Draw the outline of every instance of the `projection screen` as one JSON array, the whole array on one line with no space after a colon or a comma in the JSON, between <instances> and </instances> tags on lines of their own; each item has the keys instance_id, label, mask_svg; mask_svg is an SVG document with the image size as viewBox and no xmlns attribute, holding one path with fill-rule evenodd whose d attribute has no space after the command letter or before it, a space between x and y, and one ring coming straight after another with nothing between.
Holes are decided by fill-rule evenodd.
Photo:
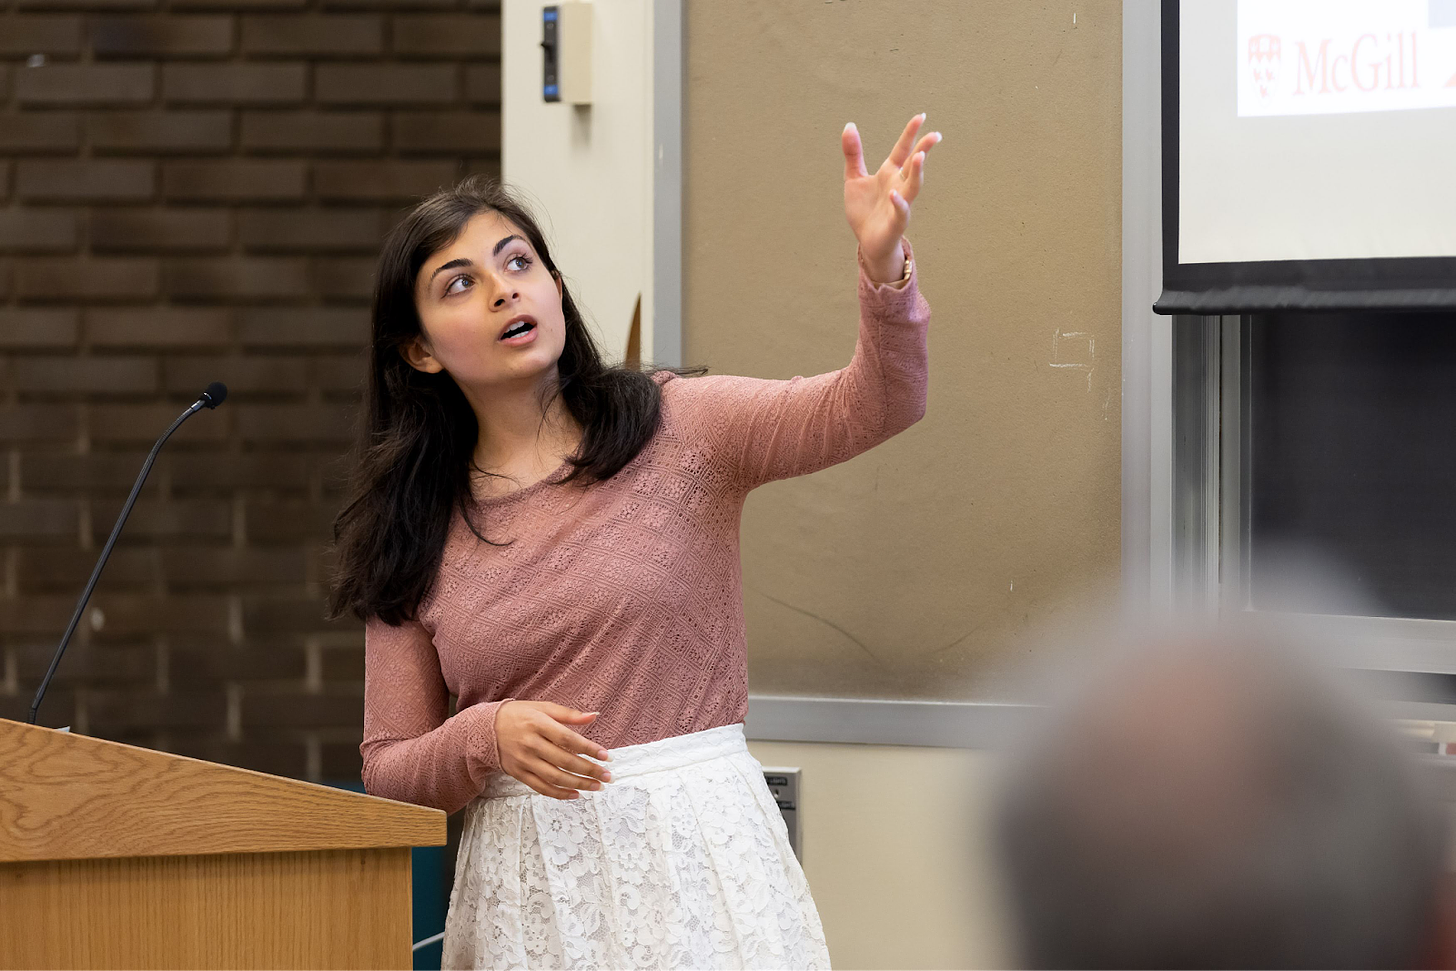
<instances>
[{"instance_id":1,"label":"projection screen","mask_svg":"<svg viewBox=\"0 0 1456 971\"><path fill-rule=\"evenodd\" d=\"M1167 313L1216 313L1282 309L1456 309L1456 0L1163 0L1163 173L1165 290L1155 309Z\"/></svg>"}]
</instances>

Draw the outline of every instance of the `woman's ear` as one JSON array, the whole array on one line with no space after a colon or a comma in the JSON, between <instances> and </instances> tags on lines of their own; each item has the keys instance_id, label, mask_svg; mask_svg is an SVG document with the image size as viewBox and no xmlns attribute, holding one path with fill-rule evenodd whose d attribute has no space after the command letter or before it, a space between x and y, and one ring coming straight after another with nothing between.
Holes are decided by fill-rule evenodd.
<instances>
[{"instance_id":1,"label":"woman's ear","mask_svg":"<svg viewBox=\"0 0 1456 971\"><path fill-rule=\"evenodd\" d=\"M427 373L440 373L444 368L434 357L425 343L423 336L418 334L400 348L400 353L409 365L417 370Z\"/></svg>"},{"instance_id":2,"label":"woman's ear","mask_svg":"<svg viewBox=\"0 0 1456 971\"><path fill-rule=\"evenodd\" d=\"M564 295L564 285L562 276L557 272L553 270L552 275L558 290L558 299L561 299Z\"/></svg>"}]
</instances>

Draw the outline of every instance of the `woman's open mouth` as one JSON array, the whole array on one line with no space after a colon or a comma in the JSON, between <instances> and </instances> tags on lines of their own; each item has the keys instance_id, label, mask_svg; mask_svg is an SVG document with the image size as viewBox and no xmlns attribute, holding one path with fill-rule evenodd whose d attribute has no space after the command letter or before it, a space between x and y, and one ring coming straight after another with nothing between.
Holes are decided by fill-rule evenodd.
<instances>
[{"instance_id":1,"label":"woman's open mouth","mask_svg":"<svg viewBox=\"0 0 1456 971\"><path fill-rule=\"evenodd\" d=\"M536 329L535 322L526 318L512 323L501 336L500 341L505 343L516 344L528 343L534 340Z\"/></svg>"}]
</instances>

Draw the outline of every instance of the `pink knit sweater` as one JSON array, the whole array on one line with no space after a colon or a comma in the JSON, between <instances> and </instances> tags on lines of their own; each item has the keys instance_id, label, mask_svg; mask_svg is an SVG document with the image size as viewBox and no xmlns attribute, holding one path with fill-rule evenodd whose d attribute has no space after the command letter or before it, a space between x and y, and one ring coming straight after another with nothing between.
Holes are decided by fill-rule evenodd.
<instances>
[{"instance_id":1,"label":"pink knit sweater","mask_svg":"<svg viewBox=\"0 0 1456 971\"><path fill-rule=\"evenodd\" d=\"M682 379L663 373L661 427L639 454L611 479L585 486L561 481L569 466L517 492L479 501L482 532L501 547L479 542L457 513L435 583L412 621L393 628L376 618L367 625L363 779L369 793L455 812L477 796L499 763L494 724L497 710L507 699L541 700L602 714L583 734L610 749L741 722L747 711L746 646L739 557L740 513L749 490L766 482L813 472L853 457L908 427L923 414L926 400L928 307L912 278L901 287L871 284L860 265L860 329L853 362L840 371L788 381L719 376ZM457 695L457 714L447 717L450 693Z\"/></svg>"}]
</instances>

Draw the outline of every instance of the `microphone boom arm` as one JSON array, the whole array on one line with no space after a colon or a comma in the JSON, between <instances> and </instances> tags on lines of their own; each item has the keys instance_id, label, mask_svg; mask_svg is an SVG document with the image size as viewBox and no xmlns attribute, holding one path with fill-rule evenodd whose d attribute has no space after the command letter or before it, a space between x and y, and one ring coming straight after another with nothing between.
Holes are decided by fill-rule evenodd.
<instances>
[{"instance_id":1,"label":"microphone boom arm","mask_svg":"<svg viewBox=\"0 0 1456 971\"><path fill-rule=\"evenodd\" d=\"M165 430L153 446L125 503L79 600L46 674L29 709L27 724L35 724L38 710L46 690L56 671L65 649L78 624L105 564L157 456L170 435L185 421L204 407L215 408L226 396L226 388L214 383Z\"/></svg>"}]
</instances>

